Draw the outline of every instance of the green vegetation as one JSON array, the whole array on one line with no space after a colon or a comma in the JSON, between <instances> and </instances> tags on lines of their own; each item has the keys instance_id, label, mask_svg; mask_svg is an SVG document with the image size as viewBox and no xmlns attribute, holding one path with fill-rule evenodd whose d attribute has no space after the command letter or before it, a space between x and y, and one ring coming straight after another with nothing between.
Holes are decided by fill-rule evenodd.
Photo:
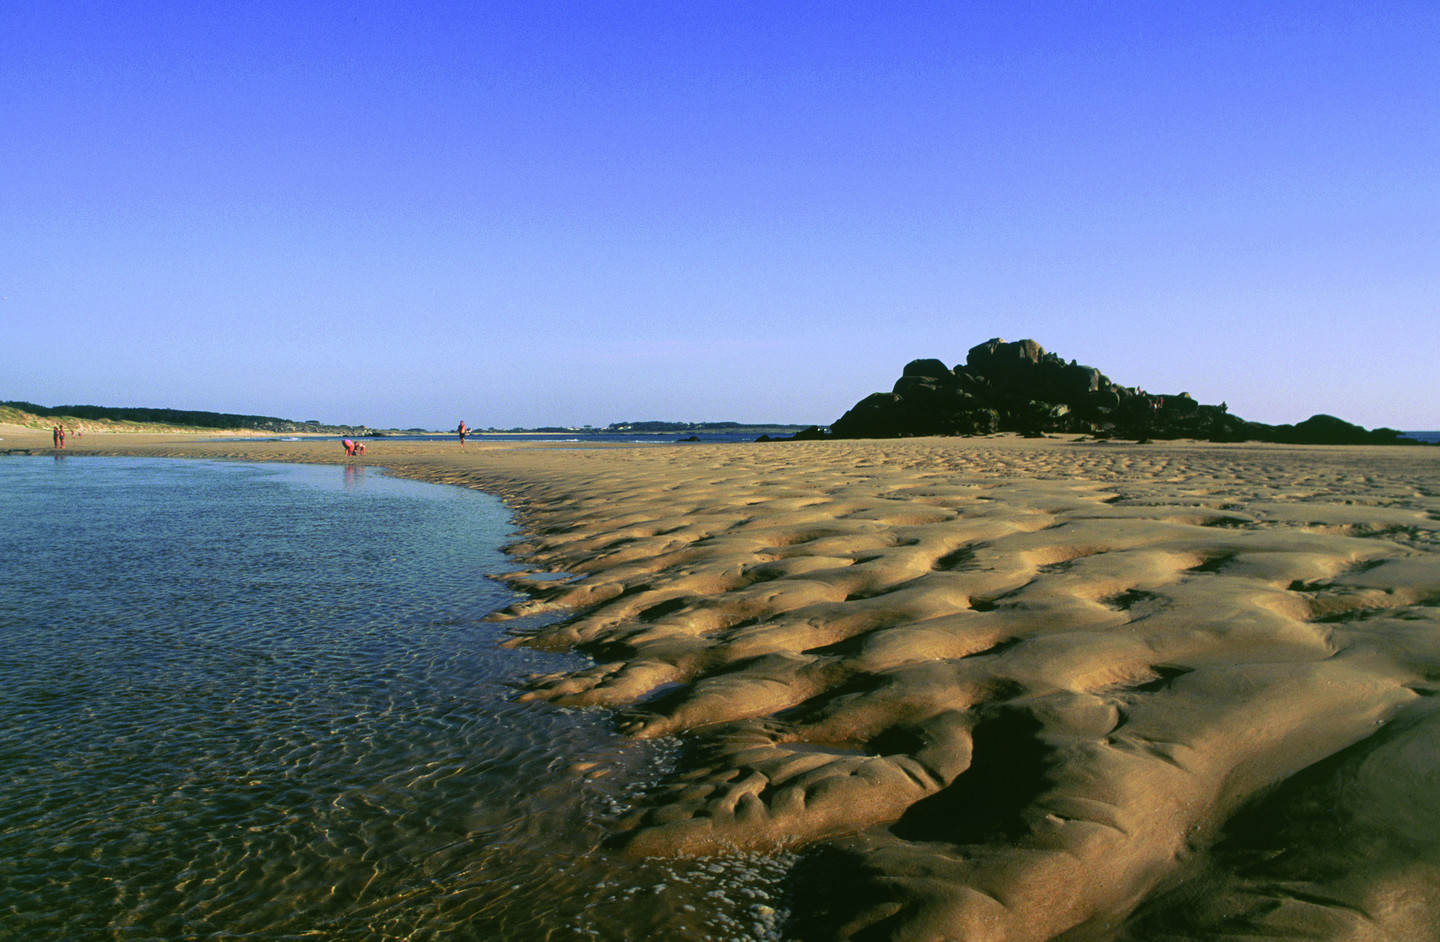
<instances>
[{"instance_id":1,"label":"green vegetation","mask_svg":"<svg viewBox=\"0 0 1440 942\"><path fill-rule=\"evenodd\" d=\"M0 422L32 428L46 428L57 422L68 424L85 424L88 428L139 431L192 430L241 430L271 433L299 433L363 434L369 430L363 426L339 426L323 425L316 421L299 422L275 417L208 412L204 411L129 407L104 407L89 405L67 405L48 407L22 401L0 401Z\"/></svg>"}]
</instances>

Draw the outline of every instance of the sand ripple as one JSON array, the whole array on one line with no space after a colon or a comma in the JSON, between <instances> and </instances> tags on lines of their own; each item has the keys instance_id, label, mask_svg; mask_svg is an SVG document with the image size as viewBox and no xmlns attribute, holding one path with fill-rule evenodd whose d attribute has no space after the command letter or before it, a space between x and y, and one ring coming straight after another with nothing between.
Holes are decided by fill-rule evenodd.
<instances>
[{"instance_id":1,"label":"sand ripple","mask_svg":"<svg viewBox=\"0 0 1440 942\"><path fill-rule=\"evenodd\" d=\"M1440 484L1433 452L925 441L617 451L572 456L527 469L513 495L531 532L514 550L540 568L577 574L564 584L525 582L535 600L521 607L575 609L576 617L524 640L542 646L580 647L598 662L581 673L534 678L528 695L562 704L617 706L633 736L685 735L689 749L673 780L627 823L632 852L663 855L790 846L839 837L864 891L813 903L835 935L867 938L1050 939L1072 930L1088 938L1209 938L1236 933L1285 938L1427 938L1440 923L1440 819L1431 813L1440 778L1435 692L1440 676Z\"/></svg>"}]
</instances>

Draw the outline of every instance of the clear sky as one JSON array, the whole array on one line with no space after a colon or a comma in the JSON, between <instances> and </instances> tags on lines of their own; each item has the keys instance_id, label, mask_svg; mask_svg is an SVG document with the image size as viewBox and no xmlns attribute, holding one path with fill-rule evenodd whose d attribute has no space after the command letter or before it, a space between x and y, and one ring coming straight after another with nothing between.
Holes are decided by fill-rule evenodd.
<instances>
[{"instance_id":1,"label":"clear sky","mask_svg":"<svg viewBox=\"0 0 1440 942\"><path fill-rule=\"evenodd\" d=\"M977 342L1029 338L1129 385L1220 402L1247 419L1290 423L1324 411L1372 428L1440 429L1440 3L1420 2L1165 0L1097 2L707 2L391 2L48 0L0 9L0 400L215 410L388 427L580 425L644 419L828 423L922 356L959 364Z\"/></svg>"}]
</instances>

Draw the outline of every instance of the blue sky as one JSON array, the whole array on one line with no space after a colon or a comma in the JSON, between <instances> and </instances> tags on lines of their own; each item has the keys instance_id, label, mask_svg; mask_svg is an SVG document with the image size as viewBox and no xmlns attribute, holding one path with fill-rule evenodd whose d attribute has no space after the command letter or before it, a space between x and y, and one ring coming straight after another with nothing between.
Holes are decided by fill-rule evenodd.
<instances>
[{"instance_id":1,"label":"blue sky","mask_svg":"<svg viewBox=\"0 0 1440 942\"><path fill-rule=\"evenodd\" d=\"M201 409L400 427L569 425L649 419L830 422L920 356L959 363L977 342L1026 338L1155 393L1187 392L1253 420L1290 423L1324 411L1367 426L1440 429L1440 7L1432 2L900 2L250 3L57 1L6 5L0 15L0 399Z\"/></svg>"}]
</instances>

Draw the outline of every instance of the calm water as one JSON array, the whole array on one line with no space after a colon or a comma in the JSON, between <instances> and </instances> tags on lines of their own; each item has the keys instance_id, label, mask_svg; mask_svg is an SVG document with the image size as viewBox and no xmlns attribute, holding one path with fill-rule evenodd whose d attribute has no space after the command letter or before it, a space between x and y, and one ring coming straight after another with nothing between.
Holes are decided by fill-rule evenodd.
<instances>
[{"instance_id":1,"label":"calm water","mask_svg":"<svg viewBox=\"0 0 1440 942\"><path fill-rule=\"evenodd\" d=\"M754 442L761 433L757 432L683 432L655 433L562 432L556 433L482 433L469 436L470 442L535 442L580 444L601 443L654 444L660 445L684 442L692 436L705 443L729 443ZM374 439L362 436L361 440L371 443L375 441L402 441L453 442L458 440L454 432L410 434L406 433L386 434ZM347 436L312 436L305 440L340 441ZM799 429L771 433L773 438L786 437ZM287 437L282 435L263 440L302 440L295 437ZM234 437L214 440L224 442L234 441Z\"/></svg>"},{"instance_id":2,"label":"calm water","mask_svg":"<svg viewBox=\"0 0 1440 942\"><path fill-rule=\"evenodd\" d=\"M781 938L783 860L758 857L633 862L598 849L610 825L674 754L675 744L625 745L610 733L607 714L512 702L515 677L576 665L575 659L496 648L504 629L482 618L514 597L484 575L512 568L497 548L511 532L504 508L487 494L388 478L375 469L74 457L0 459L0 939L673 940ZM589 779L574 769L590 761L613 774Z\"/></svg>"}]
</instances>

